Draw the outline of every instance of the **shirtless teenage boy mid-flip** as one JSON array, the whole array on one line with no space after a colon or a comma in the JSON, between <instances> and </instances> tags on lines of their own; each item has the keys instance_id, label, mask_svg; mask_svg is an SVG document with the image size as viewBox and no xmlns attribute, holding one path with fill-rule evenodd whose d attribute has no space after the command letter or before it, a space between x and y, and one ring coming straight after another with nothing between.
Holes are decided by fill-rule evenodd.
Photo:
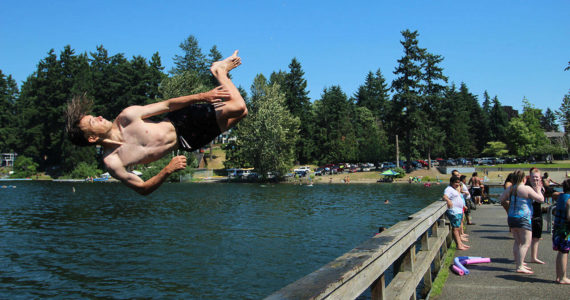
<instances>
[{"instance_id":1,"label":"shirtless teenage boy mid-flip","mask_svg":"<svg viewBox=\"0 0 570 300\"><path fill-rule=\"evenodd\" d=\"M186 167L186 156L176 156L155 176L146 181L126 170L127 165L146 164L157 160L178 147L191 152L207 144L221 133L231 128L247 115L247 109L244 100L235 86L227 76L228 72L241 64L241 58L237 56L238 50L232 56L212 64L210 70L221 86L207 92L175 98L143 106L131 106L124 109L112 123L100 116L87 115L87 110L90 103L83 97L75 97L68 106L66 115L68 136L72 143L79 146L101 145L104 149L103 162L112 176L142 195L148 195L160 186L170 174ZM165 120L157 122L152 121L147 118L168 112ZM207 102L199 104L195 102Z\"/></svg>"}]
</instances>

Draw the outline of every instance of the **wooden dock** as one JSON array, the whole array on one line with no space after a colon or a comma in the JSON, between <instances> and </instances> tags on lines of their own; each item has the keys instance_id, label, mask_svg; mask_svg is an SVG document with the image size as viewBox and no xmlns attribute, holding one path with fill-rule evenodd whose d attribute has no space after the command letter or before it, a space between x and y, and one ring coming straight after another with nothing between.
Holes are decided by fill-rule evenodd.
<instances>
[{"instance_id":1,"label":"wooden dock","mask_svg":"<svg viewBox=\"0 0 570 300\"><path fill-rule=\"evenodd\" d=\"M524 275L514 272L514 263L512 250L513 240L507 225L507 217L503 208L498 205L483 205L471 214L474 224L467 227L470 249L466 251L456 251L455 256L479 256L491 258L491 263L466 266L471 271L469 275L459 276L451 272L438 299L448 299L452 300L471 299L570 299L570 286L555 284L555 264L556 252L552 250L551 235L547 232L545 223L539 250L539 259L545 261L546 265L532 264L527 264L534 271L534 275ZM530 248L526 256L530 258Z\"/></svg>"}]
</instances>

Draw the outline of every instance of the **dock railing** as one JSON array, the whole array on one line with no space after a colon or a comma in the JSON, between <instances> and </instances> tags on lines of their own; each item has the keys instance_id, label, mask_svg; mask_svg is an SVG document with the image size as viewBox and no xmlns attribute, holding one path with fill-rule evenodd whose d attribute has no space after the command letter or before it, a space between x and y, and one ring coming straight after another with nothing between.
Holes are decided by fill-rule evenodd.
<instances>
[{"instance_id":1,"label":"dock railing","mask_svg":"<svg viewBox=\"0 0 570 300\"><path fill-rule=\"evenodd\" d=\"M276 299L355 299L370 287L372 299L416 299L416 290L423 278L423 288L418 292L420 298L425 298L431 290L432 280L432 275L439 272L448 247L451 242L451 232L445 220L446 203L442 201L437 201L386 230L312 273L285 287L266 298L271 300ZM391 282L386 286L386 272L393 264L395 273ZM415 249L419 244L419 252Z\"/></svg>"}]
</instances>

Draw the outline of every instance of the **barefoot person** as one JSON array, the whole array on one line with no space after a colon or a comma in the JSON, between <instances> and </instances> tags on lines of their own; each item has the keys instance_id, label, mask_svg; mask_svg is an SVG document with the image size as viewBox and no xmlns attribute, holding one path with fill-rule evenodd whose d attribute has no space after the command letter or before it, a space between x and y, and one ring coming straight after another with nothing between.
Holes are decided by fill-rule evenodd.
<instances>
[{"instance_id":1,"label":"barefoot person","mask_svg":"<svg viewBox=\"0 0 570 300\"><path fill-rule=\"evenodd\" d=\"M555 212L555 218L552 236L553 250L557 251L556 264L556 282L563 284L570 284L570 280L566 274L568 258L568 253L570 250L570 179L566 179L563 183L563 193L558 196Z\"/></svg>"},{"instance_id":2,"label":"barefoot person","mask_svg":"<svg viewBox=\"0 0 570 300\"><path fill-rule=\"evenodd\" d=\"M466 245L463 242L466 238L461 236L461 226L463 215L463 211L464 201L460 193L461 192L460 185L460 178L456 176L451 176L449 185L444 191L443 199L447 204L447 208L446 214L450 222L452 227L453 239L455 240L458 250L466 250L470 247Z\"/></svg>"},{"instance_id":3,"label":"barefoot person","mask_svg":"<svg viewBox=\"0 0 570 300\"><path fill-rule=\"evenodd\" d=\"M532 200L540 203L544 202L544 198L541 192L542 184L540 183L533 187L525 185L526 179L524 171L518 170L513 173L512 181L513 185L505 190L501 196L501 205L507 209L508 213L508 224L511 229L514 238L513 251L516 267L516 273L533 274L533 271L524 264L524 259L531 243L532 229L531 223L532 209Z\"/></svg>"},{"instance_id":4,"label":"barefoot person","mask_svg":"<svg viewBox=\"0 0 570 300\"><path fill-rule=\"evenodd\" d=\"M544 264L546 263L538 258L539 244L542 237L543 226L542 207L540 202L533 201L532 206L532 220L531 224L532 230L532 237L530 249L531 250L531 254L530 263ZM535 168L530 168L530 175L527 179L526 185L533 187L542 183L542 178L539 169ZM544 191L544 187L542 185L541 191L542 195L546 198Z\"/></svg>"},{"instance_id":5,"label":"barefoot person","mask_svg":"<svg viewBox=\"0 0 570 300\"><path fill-rule=\"evenodd\" d=\"M478 177L478 173L477 172L473 172L471 177L469 181L469 185L471 185L471 188L473 192L472 196L476 205L481 205L481 199L483 194L482 187L482 182L481 178Z\"/></svg>"},{"instance_id":6,"label":"barefoot person","mask_svg":"<svg viewBox=\"0 0 570 300\"><path fill-rule=\"evenodd\" d=\"M83 97L75 97L67 108L67 132L72 143L80 146L101 145L104 151L103 162L112 176L142 195L149 194L158 188L170 174L186 167L186 156L176 156L155 176L145 181L133 173L127 172L126 166L149 163L157 160L173 150L178 148L188 151L194 151L207 144L222 132L231 128L247 115L247 109L244 100L228 76L228 72L242 63L235 50L232 56L214 63L210 70L221 86L204 93L179 97L143 106L131 106L124 109L112 123L100 116L86 115L89 102ZM157 122L152 121L147 118L168 112L165 120Z\"/></svg>"}]
</instances>

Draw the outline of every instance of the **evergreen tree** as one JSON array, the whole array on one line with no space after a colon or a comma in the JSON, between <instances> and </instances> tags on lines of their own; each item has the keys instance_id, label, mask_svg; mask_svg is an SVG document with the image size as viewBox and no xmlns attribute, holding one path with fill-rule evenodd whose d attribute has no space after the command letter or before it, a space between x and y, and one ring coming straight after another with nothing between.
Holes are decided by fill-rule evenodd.
<instances>
[{"instance_id":1,"label":"evergreen tree","mask_svg":"<svg viewBox=\"0 0 570 300\"><path fill-rule=\"evenodd\" d=\"M444 123L442 112L444 98L443 97L446 87L441 83L446 83L448 78L443 73L443 69L439 65L444 59L442 56L429 53L426 53L423 65L424 72L422 76L424 83L422 87L423 98L421 110L424 113L423 124L418 130L417 141L418 148L422 151L422 157L426 157L431 162L431 157L432 151L437 152L443 151L443 132L442 128L446 126ZM430 163L427 167L432 167Z\"/></svg>"},{"instance_id":2,"label":"evergreen tree","mask_svg":"<svg viewBox=\"0 0 570 300\"><path fill-rule=\"evenodd\" d=\"M462 83L459 90L458 99L466 111L468 118L464 121L466 121L470 129L468 133L466 133L470 139L469 148L474 152L466 153L463 155L471 156L481 152L489 140L489 136L485 133L489 132L489 125L485 122L486 120L484 111L479 104L477 98L474 94L470 93L465 83Z\"/></svg>"},{"instance_id":3,"label":"evergreen tree","mask_svg":"<svg viewBox=\"0 0 570 300\"><path fill-rule=\"evenodd\" d=\"M476 150L473 143L473 139L470 133L470 127L468 122L469 116L462 94L456 90L455 85L452 85L446 93L444 107L442 110L445 123L444 127L446 139L445 137L444 147L446 156L451 157L456 157L471 156L475 154Z\"/></svg>"},{"instance_id":4,"label":"evergreen tree","mask_svg":"<svg viewBox=\"0 0 570 300\"><path fill-rule=\"evenodd\" d=\"M163 73L164 67L162 66L161 59L158 52L153 54L149 63L149 67L147 71L147 91L148 95L147 104L154 102L160 98L160 94L159 89L161 82L166 79L167 75Z\"/></svg>"},{"instance_id":5,"label":"evergreen tree","mask_svg":"<svg viewBox=\"0 0 570 300\"><path fill-rule=\"evenodd\" d=\"M17 128L16 120L17 116L16 111L16 101L19 96L19 91L16 82L11 75L5 76L0 69L0 138L0 152L9 152L14 151L15 147L19 142L16 126Z\"/></svg>"},{"instance_id":6,"label":"evergreen tree","mask_svg":"<svg viewBox=\"0 0 570 300\"><path fill-rule=\"evenodd\" d=\"M486 118L489 119L489 116L492 108L491 103L492 105L490 97L487 91L485 89L483 97L484 98L483 103L483 111L486 115Z\"/></svg>"},{"instance_id":7,"label":"evergreen tree","mask_svg":"<svg viewBox=\"0 0 570 300\"><path fill-rule=\"evenodd\" d=\"M75 150L66 139L64 129L65 120L63 112L68 101L74 93L91 88L89 67L86 55L75 55L70 46L66 46L58 58L52 48L47 57L40 62L36 71L24 82L18 105L20 139L27 141L19 146L18 152L32 158L38 163L41 170L49 171L53 176L57 176L72 167ZM94 154L90 161L95 161Z\"/></svg>"},{"instance_id":8,"label":"evergreen tree","mask_svg":"<svg viewBox=\"0 0 570 300\"><path fill-rule=\"evenodd\" d=\"M302 165L312 160L315 146L312 139L313 133L313 121L311 117L311 105L306 88L307 86L307 81L303 78L304 72L296 58L293 58L289 66L289 72L285 75L285 79L282 88L285 93L286 106L292 114L300 120L300 136L297 142L296 149L296 158Z\"/></svg>"},{"instance_id":9,"label":"evergreen tree","mask_svg":"<svg viewBox=\"0 0 570 300\"><path fill-rule=\"evenodd\" d=\"M541 118L540 120L540 124L544 131L551 132L553 131L556 132L558 131L558 125L556 122L556 116L554 112L549 108L548 107L546 111L544 114Z\"/></svg>"},{"instance_id":10,"label":"evergreen tree","mask_svg":"<svg viewBox=\"0 0 570 300\"><path fill-rule=\"evenodd\" d=\"M420 93L424 88L421 82L423 78L422 69L422 63L425 58L425 49L419 47L417 39L418 35L417 31L404 30L402 33L404 40L400 42L404 48L405 55L398 60L398 65L393 73L397 76L392 83L392 89L395 93L392 99L391 107L392 111L391 117L393 121L393 132L399 135L404 155L410 163L413 155L417 150L417 141L420 134L418 130L425 120L425 115L421 110L424 100Z\"/></svg>"},{"instance_id":11,"label":"evergreen tree","mask_svg":"<svg viewBox=\"0 0 570 300\"><path fill-rule=\"evenodd\" d=\"M222 60L223 57L221 53L218 49L216 45L213 45L208 54L207 61L206 59L207 65L205 66L210 66L215 62Z\"/></svg>"},{"instance_id":12,"label":"evergreen tree","mask_svg":"<svg viewBox=\"0 0 570 300\"><path fill-rule=\"evenodd\" d=\"M490 112L489 119L489 127L490 129L489 134L490 136L489 141L505 141L507 136L507 132L506 130L509 123L507 114L499 101L497 96L495 96L492 101L493 105Z\"/></svg>"},{"instance_id":13,"label":"evergreen tree","mask_svg":"<svg viewBox=\"0 0 570 300\"><path fill-rule=\"evenodd\" d=\"M388 93L389 89L384 77L383 76L379 68L374 75L371 71L368 73L365 80L365 84L360 86L355 96L357 106L368 108L373 114L377 120L385 120L386 116L388 113L387 109L388 107L389 95Z\"/></svg>"},{"instance_id":14,"label":"evergreen tree","mask_svg":"<svg viewBox=\"0 0 570 300\"><path fill-rule=\"evenodd\" d=\"M563 98L561 105L559 109L556 113L558 118L560 121L563 127L565 133L570 133L570 92L568 92Z\"/></svg>"},{"instance_id":15,"label":"evergreen tree","mask_svg":"<svg viewBox=\"0 0 570 300\"><path fill-rule=\"evenodd\" d=\"M328 89L324 89L321 99L315 104L316 108L315 119L315 138L318 148L315 153L317 160L321 163L327 163L350 162L356 161L358 153L356 138L353 126L351 121L353 117L353 105L339 86L334 86Z\"/></svg>"},{"instance_id":16,"label":"evergreen tree","mask_svg":"<svg viewBox=\"0 0 570 300\"><path fill-rule=\"evenodd\" d=\"M280 86L283 91L284 92L285 92L284 88L286 84L287 72L280 70L279 71L275 72L277 71L272 72L272 73L269 78L269 85L274 85L276 84Z\"/></svg>"},{"instance_id":17,"label":"evergreen tree","mask_svg":"<svg viewBox=\"0 0 570 300\"><path fill-rule=\"evenodd\" d=\"M208 76L208 71L207 58L202 52L201 48L199 47L197 39L191 34L186 40L179 45L179 46L183 52L183 55L175 55L174 60L175 67L169 72L174 75L182 73L186 71L193 71L203 76Z\"/></svg>"}]
</instances>

